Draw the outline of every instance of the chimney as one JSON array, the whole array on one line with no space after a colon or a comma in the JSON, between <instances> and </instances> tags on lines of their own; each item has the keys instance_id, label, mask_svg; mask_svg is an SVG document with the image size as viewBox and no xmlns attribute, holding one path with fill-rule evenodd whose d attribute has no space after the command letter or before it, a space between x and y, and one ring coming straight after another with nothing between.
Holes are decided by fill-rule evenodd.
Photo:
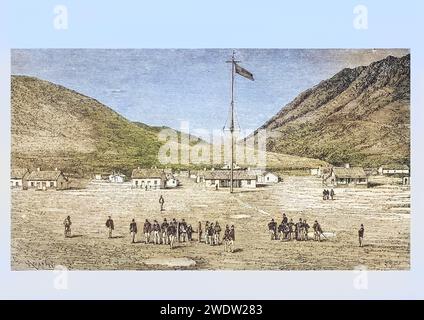
<instances>
[{"instance_id":1,"label":"chimney","mask_svg":"<svg viewBox=\"0 0 424 320\"><path fill-rule=\"evenodd\" d=\"M348 168L346 169L350 168L350 164L348 163L346 163L345 166L345 168Z\"/></svg>"},{"instance_id":2,"label":"chimney","mask_svg":"<svg viewBox=\"0 0 424 320\"><path fill-rule=\"evenodd\" d=\"M58 171L58 168L56 166L55 171Z\"/></svg>"},{"instance_id":3,"label":"chimney","mask_svg":"<svg viewBox=\"0 0 424 320\"><path fill-rule=\"evenodd\" d=\"M212 167L211 171L214 171L215 169L216 168Z\"/></svg>"},{"instance_id":4,"label":"chimney","mask_svg":"<svg viewBox=\"0 0 424 320\"><path fill-rule=\"evenodd\" d=\"M40 171L40 169L41 168L37 167L37 171Z\"/></svg>"}]
</instances>

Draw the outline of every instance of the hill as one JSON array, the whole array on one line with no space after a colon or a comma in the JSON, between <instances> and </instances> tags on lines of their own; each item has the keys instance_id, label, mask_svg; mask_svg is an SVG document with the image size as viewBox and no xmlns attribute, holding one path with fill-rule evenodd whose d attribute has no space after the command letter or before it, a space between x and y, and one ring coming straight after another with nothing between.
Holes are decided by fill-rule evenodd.
<instances>
[{"instance_id":1,"label":"hill","mask_svg":"<svg viewBox=\"0 0 424 320\"><path fill-rule=\"evenodd\" d=\"M362 66L351 69L344 69L332 77L303 92L280 110L277 114L259 128L266 129L268 133L267 144L267 151L321 159L336 164L349 162L355 165L372 166L389 163L409 164L410 158L410 54L400 58L390 56L367 66Z\"/></svg>"},{"instance_id":2,"label":"hill","mask_svg":"<svg viewBox=\"0 0 424 320\"><path fill-rule=\"evenodd\" d=\"M156 156L161 145L157 138L157 133L147 127L143 128L129 121L114 111L96 100L64 87L32 77L22 76L12 76L11 83L11 104L12 166L27 167L59 167L69 172L82 173L95 170L100 171L109 171L116 168L128 170L138 165L149 166L157 164Z\"/></svg>"},{"instance_id":3,"label":"hill","mask_svg":"<svg viewBox=\"0 0 424 320\"><path fill-rule=\"evenodd\" d=\"M164 127L154 127L138 122L131 122L100 102L94 99L59 85L32 77L13 75L11 79L11 157L12 167L23 167L32 169L39 167L46 169L59 168L64 171L79 176L87 176L94 172L109 172L113 170L118 170L128 175L134 167L142 167L161 166L157 158L159 150L163 143L159 141L158 134ZM268 163L270 167L277 169L301 169L326 164L322 161L308 158L272 153L268 153ZM173 165L174 168L180 168L185 166ZM199 144L207 144L202 139ZM186 133L176 132L180 136ZM191 143L192 148L197 143ZM199 168L194 166L184 168Z\"/></svg>"}]
</instances>

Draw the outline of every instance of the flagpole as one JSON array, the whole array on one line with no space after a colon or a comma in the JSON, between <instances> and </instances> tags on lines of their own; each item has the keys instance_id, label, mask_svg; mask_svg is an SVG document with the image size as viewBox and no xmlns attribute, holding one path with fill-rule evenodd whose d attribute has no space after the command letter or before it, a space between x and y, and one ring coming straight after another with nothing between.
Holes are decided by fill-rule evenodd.
<instances>
[{"instance_id":1,"label":"flagpole","mask_svg":"<svg viewBox=\"0 0 424 320\"><path fill-rule=\"evenodd\" d=\"M231 152L230 183L230 193L233 193L233 178L234 156L234 135L233 137L234 129L234 85L235 73L234 75L235 67L235 51L233 51L232 58L231 62L232 62L231 66L232 70L231 75L231 121L230 125L231 141Z\"/></svg>"}]
</instances>

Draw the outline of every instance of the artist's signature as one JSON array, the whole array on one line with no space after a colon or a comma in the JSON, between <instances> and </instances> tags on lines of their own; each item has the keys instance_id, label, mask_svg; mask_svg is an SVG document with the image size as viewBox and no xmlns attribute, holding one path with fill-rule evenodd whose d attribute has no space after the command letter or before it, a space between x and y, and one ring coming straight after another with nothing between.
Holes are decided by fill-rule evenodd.
<instances>
[{"instance_id":1,"label":"artist's signature","mask_svg":"<svg viewBox=\"0 0 424 320\"><path fill-rule=\"evenodd\" d=\"M56 266L57 265L52 262L47 260L36 260L38 261L30 260L25 260L26 265L31 268L33 268L37 270L51 270L55 269Z\"/></svg>"}]
</instances>

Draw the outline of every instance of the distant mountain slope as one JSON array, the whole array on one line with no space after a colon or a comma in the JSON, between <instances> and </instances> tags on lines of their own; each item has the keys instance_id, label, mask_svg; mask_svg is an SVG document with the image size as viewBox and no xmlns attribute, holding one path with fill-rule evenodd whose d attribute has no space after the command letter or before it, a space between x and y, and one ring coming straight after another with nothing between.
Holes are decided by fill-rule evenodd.
<instances>
[{"instance_id":1,"label":"distant mountain slope","mask_svg":"<svg viewBox=\"0 0 424 320\"><path fill-rule=\"evenodd\" d=\"M39 167L46 169L59 168L67 172L85 176L95 172L109 172L113 170L118 170L129 175L132 169L138 166L145 167L160 166L157 156L162 143L158 139L158 134L163 127L152 127L142 123L129 121L108 107L94 99L50 82L27 76L12 76L11 83L11 153L12 167L34 168ZM268 163L270 167L278 169L302 169L326 164L322 161L303 157L290 156L282 154L268 153ZM199 144L207 144L204 140ZM177 131L178 136L182 134Z\"/></svg>"},{"instance_id":2,"label":"distant mountain slope","mask_svg":"<svg viewBox=\"0 0 424 320\"><path fill-rule=\"evenodd\" d=\"M96 100L55 84L35 78L23 76L12 76L11 85L11 109L12 159L12 165L30 167L38 166L45 167L58 167L79 172L98 170L110 170L114 168L129 168L139 165L152 165L157 163L156 157L161 144L158 140L156 131L142 128L127 120L111 109Z\"/></svg>"},{"instance_id":3,"label":"distant mountain slope","mask_svg":"<svg viewBox=\"0 0 424 320\"><path fill-rule=\"evenodd\" d=\"M362 66L352 69L344 69L331 78L320 83L302 93L291 102L285 106L273 117L260 128L268 130L267 150L275 152L321 159L333 163L350 162L357 165L371 166L387 163L404 163L409 164L410 158L410 54L400 58L390 56L367 66Z\"/></svg>"}]
</instances>

